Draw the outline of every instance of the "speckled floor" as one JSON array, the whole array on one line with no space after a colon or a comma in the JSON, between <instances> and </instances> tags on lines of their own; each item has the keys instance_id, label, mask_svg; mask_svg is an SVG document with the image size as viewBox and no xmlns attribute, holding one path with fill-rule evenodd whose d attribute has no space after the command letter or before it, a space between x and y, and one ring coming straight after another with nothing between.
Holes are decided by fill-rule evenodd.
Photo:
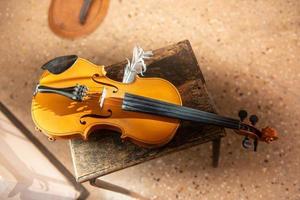
<instances>
[{"instance_id":1,"label":"speckled floor","mask_svg":"<svg viewBox=\"0 0 300 200\"><path fill-rule=\"evenodd\" d=\"M211 146L206 144L139 165L107 176L104 179L126 187L154 199L300 199L300 136L299 131L300 103L300 63L299 59L300 49L300 1L295 0L223 1L214 2L206 0L168 1L132 1L112 0L107 17L97 30L87 37L71 41L59 38L49 30L47 22L47 13L50 1L29 0L25 1L12 0L8 1L0 1L0 75L1 86L0 98L55 155L73 172L67 140L49 143L45 137L35 131L30 115L30 106L32 91L40 73L40 66L51 58L66 54L77 54L98 64L108 65L130 56L132 47L137 43L146 50L154 49L186 39L190 40L205 77L209 91L220 113L234 117L240 108L246 109L251 113L256 113L260 118L259 126L272 125L280 131L280 140L270 145L260 144L257 154L240 148L241 138L229 131L222 143L220 166L216 169L212 168L210 157L207 153ZM131 199L124 196L93 188L86 183L84 184L91 192L90 199Z\"/></svg>"}]
</instances>

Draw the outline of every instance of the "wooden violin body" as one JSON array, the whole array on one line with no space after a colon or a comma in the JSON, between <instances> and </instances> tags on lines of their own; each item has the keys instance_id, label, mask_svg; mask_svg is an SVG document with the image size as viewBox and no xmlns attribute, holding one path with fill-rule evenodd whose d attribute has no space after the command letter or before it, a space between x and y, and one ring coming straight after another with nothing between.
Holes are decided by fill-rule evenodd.
<instances>
[{"instance_id":1,"label":"wooden violin body","mask_svg":"<svg viewBox=\"0 0 300 200\"><path fill-rule=\"evenodd\" d=\"M83 139L87 139L89 134L94 130L103 129L108 129L120 132L122 139L129 139L138 144L145 147L157 147L165 144L171 140L180 124L180 120L187 120L195 122L220 126L232 129L237 133L246 137L242 143L244 147L248 148L249 138L254 139L254 149L255 151L259 140L268 143L277 139L277 132L273 129L269 127L264 128L260 131L254 126L258 120L257 116L253 115L249 118L251 125L243 122L247 115L246 111L240 111L239 115L241 120L226 117L215 114L182 106L181 97L176 87L166 80L158 78L139 78L138 75L133 83L123 83L115 81L107 77L104 66L98 66L76 56L66 56L57 58L45 64L42 68L46 70L42 75L38 84L32 100L32 117L38 129L47 135L51 141L57 138L68 138L80 135Z\"/></svg>"},{"instance_id":2,"label":"wooden violin body","mask_svg":"<svg viewBox=\"0 0 300 200\"><path fill-rule=\"evenodd\" d=\"M146 147L159 146L165 144L173 137L179 125L180 120L141 113L126 111L122 109L122 103L125 93L136 94L176 104L181 106L181 98L175 86L163 79L157 78L141 78L137 77L133 83L126 84L112 80L105 76L105 71L104 66L97 66L79 57L70 68L59 74L53 74L46 71L42 74L39 85L46 85L52 88L66 88L76 85L85 85L88 89L83 101L76 101L59 94L37 92L34 96L32 102L32 117L37 127L51 139L62 137L71 137L77 135L81 136L86 140L90 132L96 129L109 129L117 131L121 133L121 137L130 139L134 142ZM103 97L102 107L100 104Z\"/></svg>"}]
</instances>

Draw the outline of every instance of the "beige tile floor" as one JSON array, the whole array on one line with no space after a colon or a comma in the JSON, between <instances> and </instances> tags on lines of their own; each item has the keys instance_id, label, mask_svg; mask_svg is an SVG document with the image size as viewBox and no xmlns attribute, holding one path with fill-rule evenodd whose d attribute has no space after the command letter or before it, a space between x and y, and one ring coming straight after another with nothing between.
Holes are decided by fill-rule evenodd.
<instances>
[{"instance_id":1,"label":"beige tile floor","mask_svg":"<svg viewBox=\"0 0 300 200\"><path fill-rule=\"evenodd\" d=\"M260 117L259 126L271 125L277 128L280 133L280 140L271 145L260 145L257 153L246 151L240 147L241 138L229 132L222 144L220 166L216 169L211 168L210 157L207 153L210 145L206 144L133 167L105 177L105 179L126 187L154 199L300 199L300 135L299 131L300 85L300 64L299 60L300 46L300 0L268 0L246 1L231 0L227 1L191 0L182 1L112 0L106 19L96 31L87 37L71 41L59 38L50 31L47 24L47 12L50 1L29 0L25 1L11 0L9 1L0 1L0 65L1 83L0 98L34 133L34 126L30 117L30 106L32 91L40 73L40 66L51 58L66 54L77 54L98 64L108 65L130 56L132 47L137 43L145 49L155 49L185 39L190 40L207 82L208 88L221 114L235 117L238 110L244 108ZM36 136L73 172L67 140L48 143L46 138L35 132ZM103 190L94 189L85 184L91 192L90 199L129 199Z\"/></svg>"}]
</instances>

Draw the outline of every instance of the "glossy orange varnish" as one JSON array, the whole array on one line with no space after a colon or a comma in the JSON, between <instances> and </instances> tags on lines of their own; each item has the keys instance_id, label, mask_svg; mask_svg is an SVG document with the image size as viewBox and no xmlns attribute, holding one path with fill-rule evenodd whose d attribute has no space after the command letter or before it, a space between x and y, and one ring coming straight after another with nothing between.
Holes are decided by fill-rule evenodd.
<instances>
[{"instance_id":1,"label":"glossy orange varnish","mask_svg":"<svg viewBox=\"0 0 300 200\"><path fill-rule=\"evenodd\" d=\"M182 104L180 95L175 86L163 79L157 78L141 78L137 77L133 83L126 84L112 80L105 76L106 73L104 67L95 65L79 57L76 62L66 71L58 75L52 74L47 71L43 73L39 83L41 85L60 88L73 86L79 84L87 86L89 90L85 99L81 102L77 102L61 95L50 93L37 93L32 100L32 117L38 129L39 129L50 138L69 138L74 136L81 135L83 139L87 139L90 132L95 129L111 129L121 132L121 137L133 140L134 142L147 147L158 146L165 144L173 137L179 125L179 120L147 114L125 111L121 109L123 97L125 93L130 93L152 98L180 105ZM108 110L111 110L112 114L109 118L96 118L88 117L81 119L87 124L80 124L80 117L87 114L94 114L104 116L110 115ZM104 86L107 90L107 94L102 108L101 109L98 102ZM93 74L98 74L97 81L104 82L113 85L118 88L116 93L113 92L115 88L97 83L92 80Z\"/></svg>"}]
</instances>

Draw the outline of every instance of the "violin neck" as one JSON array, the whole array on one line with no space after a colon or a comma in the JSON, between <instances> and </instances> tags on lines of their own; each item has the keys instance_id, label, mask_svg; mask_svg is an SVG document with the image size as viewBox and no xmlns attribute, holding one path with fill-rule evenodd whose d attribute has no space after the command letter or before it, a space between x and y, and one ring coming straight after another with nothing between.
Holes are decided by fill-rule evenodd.
<instances>
[{"instance_id":1,"label":"violin neck","mask_svg":"<svg viewBox=\"0 0 300 200\"><path fill-rule=\"evenodd\" d=\"M226 117L220 116L216 114L199 110L186 107L166 102L155 99L145 97L132 94L126 93L123 101L122 108L123 109L128 111L132 111L146 113L174 118L178 119L191 121L219 126L227 128L239 130L242 124L241 124L240 120L230 118Z\"/></svg>"}]
</instances>

